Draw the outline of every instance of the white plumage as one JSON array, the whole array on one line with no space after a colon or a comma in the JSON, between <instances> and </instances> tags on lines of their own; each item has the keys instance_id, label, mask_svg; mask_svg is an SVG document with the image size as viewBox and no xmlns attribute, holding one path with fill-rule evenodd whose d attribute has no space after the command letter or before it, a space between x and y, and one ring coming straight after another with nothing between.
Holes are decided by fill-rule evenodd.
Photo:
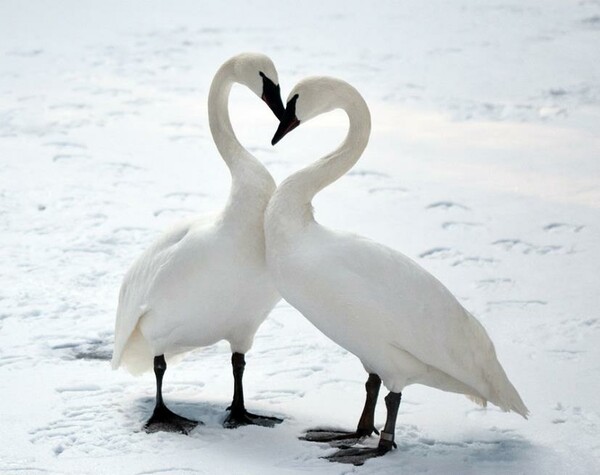
<instances>
[{"instance_id":1,"label":"white plumage","mask_svg":"<svg viewBox=\"0 0 600 475\"><path fill-rule=\"evenodd\" d=\"M112 368L123 366L135 374L151 369L155 357L164 354L167 360L176 355L223 340L230 342L232 352L243 354L251 348L256 330L280 298L266 269L263 222L265 208L275 188L274 180L265 167L239 143L232 129L228 111L228 96L234 82L246 85L261 98L279 115L284 110L279 94L277 73L270 59L260 54L241 54L224 63L213 79L208 100L209 120L213 138L231 173L232 181L230 196L224 210L210 217L195 217L176 224L141 255L126 274L120 291L115 330L115 340Z\"/></svg>"},{"instance_id":2,"label":"white plumage","mask_svg":"<svg viewBox=\"0 0 600 475\"><path fill-rule=\"evenodd\" d=\"M489 401L506 411L514 411L526 417L528 411L497 359L493 344L482 326L437 279L409 258L394 250L359 236L330 230L314 221L311 202L315 194L347 172L357 161L367 144L370 132L370 116L368 108L360 94L347 83L332 78L316 77L303 80L291 92L285 114L273 140L274 144L296 126L320 114L339 108L347 112L350 126L348 136L338 149L309 166L293 174L280 185L270 201L265 218L267 261L281 295L326 335L359 358L368 372L377 374L392 393L399 393L408 385L418 383L466 395L483 405Z\"/></svg>"}]
</instances>

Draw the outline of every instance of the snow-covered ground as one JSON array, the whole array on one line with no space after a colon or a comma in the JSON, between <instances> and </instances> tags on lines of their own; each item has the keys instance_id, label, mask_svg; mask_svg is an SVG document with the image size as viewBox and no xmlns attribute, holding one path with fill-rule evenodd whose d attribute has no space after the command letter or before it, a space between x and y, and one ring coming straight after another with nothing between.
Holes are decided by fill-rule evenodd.
<instances>
[{"instance_id":1,"label":"snow-covered ground","mask_svg":"<svg viewBox=\"0 0 600 475\"><path fill-rule=\"evenodd\" d=\"M326 473L598 474L600 459L600 2L592 0L340 2L194 1L85 2L0 0L0 473L245 474ZM228 192L228 174L212 143L207 125L206 96L213 73L226 58L248 49L271 55L279 70L284 98L295 82L305 75L326 74L344 78L361 90L373 112L371 145L353 171L316 198L317 219L330 226L361 233L406 253L439 277L484 324L496 345L500 360L532 413L529 422L491 407L484 411L462 397L419 386L406 388L396 430L398 450L358 467L330 463L320 458L334 449L297 440L303 429L320 425L354 428L363 405L365 373L357 360L324 337L283 301L261 328L247 360L246 395L249 410L282 416L286 422L273 429L250 427L226 431L220 424L232 392L229 347L224 343L195 352L167 372L164 395L177 412L206 422L189 436L139 431L153 406L154 377L150 374L138 379L109 368L119 281L134 258L175 219L221 207ZM336 145L345 133L346 120L341 112L317 119L272 148L269 141L277 125L268 108L242 87L234 89L231 101L233 123L243 143L267 165L278 181ZM376 420L382 425L386 415L381 399Z\"/></svg>"}]
</instances>

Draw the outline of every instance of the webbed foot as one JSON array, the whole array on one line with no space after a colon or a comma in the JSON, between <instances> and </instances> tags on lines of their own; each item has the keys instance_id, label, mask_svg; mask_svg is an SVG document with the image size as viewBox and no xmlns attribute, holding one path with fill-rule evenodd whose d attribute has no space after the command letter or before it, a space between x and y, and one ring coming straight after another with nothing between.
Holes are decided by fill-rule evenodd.
<instances>
[{"instance_id":1,"label":"webbed foot","mask_svg":"<svg viewBox=\"0 0 600 475\"><path fill-rule=\"evenodd\" d=\"M331 429L319 429L321 428L307 430L303 436L298 439L313 442L328 443L332 446L337 447L349 447L357 443L362 439L374 433L379 434L379 431L373 427L371 430L360 429L354 432Z\"/></svg>"},{"instance_id":2,"label":"webbed foot","mask_svg":"<svg viewBox=\"0 0 600 475\"><path fill-rule=\"evenodd\" d=\"M180 433L186 435L198 425L203 423L198 421L194 421L174 413L164 405L156 407L151 417L145 424L143 428L145 432L152 433L160 431Z\"/></svg>"},{"instance_id":3,"label":"webbed foot","mask_svg":"<svg viewBox=\"0 0 600 475\"><path fill-rule=\"evenodd\" d=\"M226 428L232 429L247 425L256 425L264 427L273 427L277 424L279 424L284 421L282 419L270 416L262 416L250 413L245 410L242 411L230 411L222 425Z\"/></svg>"},{"instance_id":4,"label":"webbed foot","mask_svg":"<svg viewBox=\"0 0 600 475\"><path fill-rule=\"evenodd\" d=\"M331 455L324 458L332 462L351 464L358 466L362 465L369 459L382 456L391 450L391 447L385 447L379 446L375 448L347 448L341 449Z\"/></svg>"}]
</instances>

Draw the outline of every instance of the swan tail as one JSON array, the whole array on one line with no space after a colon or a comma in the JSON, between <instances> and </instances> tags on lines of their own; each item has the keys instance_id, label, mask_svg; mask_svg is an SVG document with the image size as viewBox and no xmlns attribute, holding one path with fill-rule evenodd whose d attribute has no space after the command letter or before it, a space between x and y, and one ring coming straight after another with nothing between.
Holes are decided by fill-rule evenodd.
<instances>
[{"instance_id":1,"label":"swan tail","mask_svg":"<svg viewBox=\"0 0 600 475\"><path fill-rule=\"evenodd\" d=\"M522 400L520 396L512 384L506 377L501 386L502 389L498 390L499 389L492 390L491 394L487 397L478 396L471 394L464 394L467 398L476 404L482 407L487 407L488 400L505 412L514 412L522 416L523 418L528 419L529 411Z\"/></svg>"},{"instance_id":2,"label":"swan tail","mask_svg":"<svg viewBox=\"0 0 600 475\"><path fill-rule=\"evenodd\" d=\"M467 394L466 397L473 402L478 405L485 408L486 406L487 408L487 400L481 397Z\"/></svg>"},{"instance_id":3,"label":"swan tail","mask_svg":"<svg viewBox=\"0 0 600 475\"><path fill-rule=\"evenodd\" d=\"M136 376L153 369L153 361L154 355L150 346L139 329L137 325L121 351L114 353L111 363L113 370L122 366L133 375Z\"/></svg>"},{"instance_id":4,"label":"swan tail","mask_svg":"<svg viewBox=\"0 0 600 475\"><path fill-rule=\"evenodd\" d=\"M115 324L115 340L113 353L111 364L112 369L115 370L122 366L133 375L139 375L153 368L153 355L149 344L142 334L139 327L139 323L146 314L148 310L145 308L139 308L128 290L129 287L125 281L121 288L119 299L119 306L117 310L117 316Z\"/></svg>"},{"instance_id":5,"label":"swan tail","mask_svg":"<svg viewBox=\"0 0 600 475\"><path fill-rule=\"evenodd\" d=\"M498 393L496 403L493 399L491 401L506 412L514 412L522 416L523 418L528 419L529 411L514 386L507 380L503 391Z\"/></svg>"},{"instance_id":6,"label":"swan tail","mask_svg":"<svg viewBox=\"0 0 600 475\"><path fill-rule=\"evenodd\" d=\"M493 364L494 370L488 379L489 391L486 399L506 412L515 412L527 420L529 411L513 384L509 380L504 370L496 358Z\"/></svg>"},{"instance_id":7,"label":"swan tail","mask_svg":"<svg viewBox=\"0 0 600 475\"><path fill-rule=\"evenodd\" d=\"M136 290L136 278L135 267L125 277L119 293L119 302L115 324L115 340L111 366L114 371L123 365L131 374L138 375L152 368L152 356L149 344L142 334L139 328L139 323L148 311L146 306L140 304L139 294Z\"/></svg>"},{"instance_id":8,"label":"swan tail","mask_svg":"<svg viewBox=\"0 0 600 475\"><path fill-rule=\"evenodd\" d=\"M472 386L477 389L478 395L468 397L478 404L485 406L488 401L497 406L505 412L514 412L527 419L529 411L513 384L511 383L498 359L493 343L484 328L472 315L465 311L470 318L471 323L470 328L472 340L479 342L473 355L473 361L477 361L478 369L474 372L479 375L478 382Z\"/></svg>"}]
</instances>

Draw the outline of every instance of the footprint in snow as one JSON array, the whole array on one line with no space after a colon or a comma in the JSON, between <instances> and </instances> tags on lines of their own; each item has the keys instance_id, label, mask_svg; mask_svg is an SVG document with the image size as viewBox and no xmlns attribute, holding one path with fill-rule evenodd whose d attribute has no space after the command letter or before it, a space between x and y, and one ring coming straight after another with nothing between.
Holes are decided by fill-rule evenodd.
<instances>
[{"instance_id":1,"label":"footprint in snow","mask_svg":"<svg viewBox=\"0 0 600 475\"><path fill-rule=\"evenodd\" d=\"M192 419L205 422L200 430L195 430L187 438L176 434L161 434L150 436L141 430L144 422L152 412L154 397L138 397L145 389L137 382L100 386L88 383L63 385L55 389L61 401L61 414L50 422L29 432L31 444L48 446L58 458L67 455L77 457L104 456L127 453L146 453L150 445L156 453L171 454L175 447L185 447L192 449L211 443L223 432L221 425L225 403L219 404L206 403L201 397L202 383L195 384L170 382L168 393L170 409ZM184 401L178 400L177 395L182 395L190 400Z\"/></svg>"},{"instance_id":2,"label":"footprint in snow","mask_svg":"<svg viewBox=\"0 0 600 475\"><path fill-rule=\"evenodd\" d=\"M581 23L586 29L600 30L600 15L595 15L583 19L582 18Z\"/></svg>"},{"instance_id":3,"label":"footprint in snow","mask_svg":"<svg viewBox=\"0 0 600 475\"><path fill-rule=\"evenodd\" d=\"M503 290L506 290L514 286L514 281L509 278L491 278L487 279L483 279L478 281L476 285L477 289Z\"/></svg>"},{"instance_id":4,"label":"footprint in snow","mask_svg":"<svg viewBox=\"0 0 600 475\"><path fill-rule=\"evenodd\" d=\"M60 104L54 104L49 106L50 111L51 110L82 110L91 109L91 106L87 104L79 103L62 103Z\"/></svg>"},{"instance_id":5,"label":"footprint in snow","mask_svg":"<svg viewBox=\"0 0 600 475\"><path fill-rule=\"evenodd\" d=\"M363 169L356 169L358 170L353 170L349 171L346 175L349 176L364 177L387 178L391 178L388 174L380 172L375 170Z\"/></svg>"},{"instance_id":6,"label":"footprint in snow","mask_svg":"<svg viewBox=\"0 0 600 475\"><path fill-rule=\"evenodd\" d=\"M191 198L203 198L208 196L207 194L199 192L172 192L164 195L165 198L172 198L176 199L180 201L185 201Z\"/></svg>"},{"instance_id":7,"label":"footprint in snow","mask_svg":"<svg viewBox=\"0 0 600 475\"><path fill-rule=\"evenodd\" d=\"M104 165L108 168L115 170L120 174L131 171L139 171L145 168L125 162L109 162Z\"/></svg>"},{"instance_id":8,"label":"footprint in snow","mask_svg":"<svg viewBox=\"0 0 600 475\"><path fill-rule=\"evenodd\" d=\"M88 147L83 144L78 143L74 142L62 141L51 141L53 142L48 142L44 143L44 146L53 147L63 149L67 148L84 149L88 149L86 148Z\"/></svg>"},{"instance_id":9,"label":"footprint in snow","mask_svg":"<svg viewBox=\"0 0 600 475\"><path fill-rule=\"evenodd\" d=\"M578 233L586 227L582 225L577 225L565 223L551 223L544 226L543 230L550 233Z\"/></svg>"},{"instance_id":10,"label":"footprint in snow","mask_svg":"<svg viewBox=\"0 0 600 475\"><path fill-rule=\"evenodd\" d=\"M574 252L572 248L570 250L560 245L537 245L517 239L503 239L492 242L492 244L507 251L514 251L519 252L525 255L532 254L544 255L551 254L570 254Z\"/></svg>"},{"instance_id":11,"label":"footprint in snow","mask_svg":"<svg viewBox=\"0 0 600 475\"><path fill-rule=\"evenodd\" d=\"M374 187L369 189L368 191L370 194L381 193L408 194L408 190L405 188L398 186L389 186L385 187Z\"/></svg>"},{"instance_id":12,"label":"footprint in snow","mask_svg":"<svg viewBox=\"0 0 600 475\"><path fill-rule=\"evenodd\" d=\"M466 206L452 201L441 201L435 202L430 204L426 206L426 209L440 209L445 210L456 209L468 211L471 209Z\"/></svg>"},{"instance_id":13,"label":"footprint in snow","mask_svg":"<svg viewBox=\"0 0 600 475\"><path fill-rule=\"evenodd\" d=\"M509 299L505 300L487 301L487 308L491 310L496 309L508 309L515 308L525 310L534 307L538 307L547 305L547 302L542 300L533 300L535 299L528 300Z\"/></svg>"},{"instance_id":14,"label":"footprint in snow","mask_svg":"<svg viewBox=\"0 0 600 475\"><path fill-rule=\"evenodd\" d=\"M180 216L186 216L192 213L194 213L194 210L187 208L163 208L158 210L154 211L153 215L156 217L163 216L161 215L165 214Z\"/></svg>"},{"instance_id":15,"label":"footprint in snow","mask_svg":"<svg viewBox=\"0 0 600 475\"><path fill-rule=\"evenodd\" d=\"M61 352L61 359L66 360L94 360L107 361L111 359L112 355L112 341L95 339L81 342L70 342L58 344L51 347L52 350Z\"/></svg>"},{"instance_id":16,"label":"footprint in snow","mask_svg":"<svg viewBox=\"0 0 600 475\"><path fill-rule=\"evenodd\" d=\"M480 267L495 266L499 261L495 259L487 257L475 256L466 256L458 259L454 262L452 264L453 267L457 266Z\"/></svg>"},{"instance_id":17,"label":"footprint in snow","mask_svg":"<svg viewBox=\"0 0 600 475\"><path fill-rule=\"evenodd\" d=\"M458 257L463 255L459 251L446 247L435 247L421 253L418 257L425 259L445 259Z\"/></svg>"},{"instance_id":18,"label":"footprint in snow","mask_svg":"<svg viewBox=\"0 0 600 475\"><path fill-rule=\"evenodd\" d=\"M451 266L473 266L480 267L493 265L497 264L497 260L492 258L477 256L467 256L455 249L444 247L435 247L419 254L419 257L423 259L430 259L443 260L452 259Z\"/></svg>"}]
</instances>

